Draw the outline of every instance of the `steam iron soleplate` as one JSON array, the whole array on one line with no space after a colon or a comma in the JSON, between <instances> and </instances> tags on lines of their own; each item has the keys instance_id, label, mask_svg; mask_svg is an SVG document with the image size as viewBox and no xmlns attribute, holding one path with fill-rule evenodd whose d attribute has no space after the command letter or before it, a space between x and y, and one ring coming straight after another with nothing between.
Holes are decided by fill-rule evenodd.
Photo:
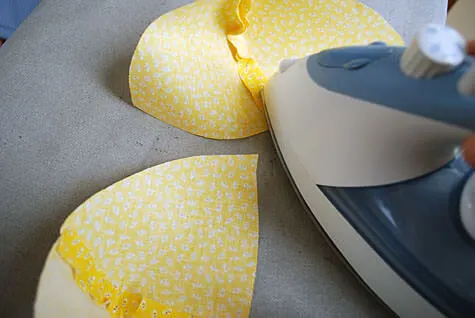
<instances>
[{"instance_id":1,"label":"steam iron soleplate","mask_svg":"<svg viewBox=\"0 0 475 318\"><path fill-rule=\"evenodd\" d=\"M312 180L286 142L278 142L284 140L272 127L272 119L266 106L265 90L261 92L266 118L270 132L280 160L299 199L325 237L335 249L344 262L369 289L397 314L402 317L444 317L435 307L419 294L390 267L385 261L350 223L331 202L321 189Z\"/></svg>"}]
</instances>

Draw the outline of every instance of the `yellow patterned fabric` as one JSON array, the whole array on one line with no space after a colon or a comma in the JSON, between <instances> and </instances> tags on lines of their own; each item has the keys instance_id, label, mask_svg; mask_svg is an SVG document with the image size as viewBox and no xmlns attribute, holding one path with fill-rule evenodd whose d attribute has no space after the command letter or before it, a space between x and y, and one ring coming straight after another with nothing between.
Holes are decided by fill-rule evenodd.
<instances>
[{"instance_id":1,"label":"yellow patterned fabric","mask_svg":"<svg viewBox=\"0 0 475 318\"><path fill-rule=\"evenodd\" d=\"M191 133L215 139L231 139L247 137L267 130L265 118L261 110L262 104L259 94L267 79L276 71L280 60L291 57L302 57L328 48L382 41L395 45L404 43L401 38L382 17L371 9L354 0L200 0L163 15L151 24L142 35L131 62L129 84L134 105L155 117Z\"/></svg>"},{"instance_id":2,"label":"yellow patterned fabric","mask_svg":"<svg viewBox=\"0 0 475 318\"><path fill-rule=\"evenodd\" d=\"M134 318L157 317L245 317L249 315L256 269L258 241L258 210L256 177L257 155L252 155L193 157L174 161L151 168L127 178L92 196L69 216L62 227L60 237L55 245L56 250L63 260L71 267L78 286L95 300L98 305L105 306L112 317Z\"/></svg>"},{"instance_id":3,"label":"yellow patterned fabric","mask_svg":"<svg viewBox=\"0 0 475 318\"><path fill-rule=\"evenodd\" d=\"M255 105L245 86L241 82L235 61L232 55L224 32L225 28L222 11L225 0L205 0L196 2L165 14L150 25L142 36L132 59L129 76L130 87L133 104L144 111L174 126L194 134L215 139L230 139L246 137L265 131L267 127L264 115Z\"/></svg>"}]
</instances>

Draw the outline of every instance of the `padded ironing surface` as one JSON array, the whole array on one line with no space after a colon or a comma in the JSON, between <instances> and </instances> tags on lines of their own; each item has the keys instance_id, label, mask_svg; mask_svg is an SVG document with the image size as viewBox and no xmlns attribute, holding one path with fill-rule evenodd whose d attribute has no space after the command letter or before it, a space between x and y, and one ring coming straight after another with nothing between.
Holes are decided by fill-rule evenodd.
<instances>
[{"instance_id":1,"label":"padded ironing surface","mask_svg":"<svg viewBox=\"0 0 475 318\"><path fill-rule=\"evenodd\" d=\"M143 169L171 160L195 155L259 153L258 183L259 187L260 241L256 282L250 317L288 317L297 313L302 317L385 317L389 315L355 280L327 245L301 207L279 163L268 133L237 141L217 141L200 138L171 127L131 106L128 94L127 76L131 57L142 32L157 16L187 2L183 0L143 0L132 3L127 0L104 1L44 0L0 51L0 259L0 285L5 291L0 298L0 317L30 317L38 278L48 252L66 216L85 199L114 182ZM401 1L396 8L390 0L364 1L377 10L408 40L419 26L427 22L442 22L445 16L445 0Z\"/></svg>"}]
</instances>

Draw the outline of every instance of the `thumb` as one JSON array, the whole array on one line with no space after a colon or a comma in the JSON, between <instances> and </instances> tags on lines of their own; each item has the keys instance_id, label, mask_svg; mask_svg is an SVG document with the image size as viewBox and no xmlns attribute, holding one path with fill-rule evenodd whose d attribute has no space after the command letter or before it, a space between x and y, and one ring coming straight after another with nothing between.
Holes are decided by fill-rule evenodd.
<instances>
[{"instance_id":1,"label":"thumb","mask_svg":"<svg viewBox=\"0 0 475 318\"><path fill-rule=\"evenodd\" d=\"M472 167L475 168L475 135L473 135L466 139L462 146L462 153L463 157L468 164Z\"/></svg>"},{"instance_id":2,"label":"thumb","mask_svg":"<svg viewBox=\"0 0 475 318\"><path fill-rule=\"evenodd\" d=\"M470 40L472 41L468 41L467 46L467 53L470 55L474 55L475 57L475 40Z\"/></svg>"},{"instance_id":3,"label":"thumb","mask_svg":"<svg viewBox=\"0 0 475 318\"><path fill-rule=\"evenodd\" d=\"M471 167L475 168L475 135L473 135L470 137L463 143L462 148L462 154L465 160ZM467 53L470 55L474 55L475 57L475 40L472 40L467 42Z\"/></svg>"}]
</instances>

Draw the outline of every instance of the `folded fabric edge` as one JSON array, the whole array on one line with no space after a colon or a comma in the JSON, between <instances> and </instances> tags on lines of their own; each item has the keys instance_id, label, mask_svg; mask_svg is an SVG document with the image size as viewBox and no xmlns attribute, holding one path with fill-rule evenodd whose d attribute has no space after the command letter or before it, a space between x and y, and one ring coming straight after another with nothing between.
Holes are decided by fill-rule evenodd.
<instances>
[{"instance_id":1,"label":"folded fabric edge","mask_svg":"<svg viewBox=\"0 0 475 318\"><path fill-rule=\"evenodd\" d=\"M264 88L267 81L268 80L256 61L252 57L243 36L249 25L247 16L251 9L252 0L233 0L229 2L231 7L225 7L226 11L235 14L229 18L226 34L229 45L234 58L238 64L238 72L243 83L250 93L259 109L262 111L264 107L260 92ZM401 36L384 17L375 10L359 1L355 0L355 4L374 12L392 29L397 37L393 44L405 44Z\"/></svg>"},{"instance_id":2,"label":"folded fabric edge","mask_svg":"<svg viewBox=\"0 0 475 318\"><path fill-rule=\"evenodd\" d=\"M160 304L155 301L127 291L121 291L119 286L117 286L107 279L105 274L98 270L96 266L90 263L85 264L90 257L90 251L80 240L75 231L69 230L65 230L61 235L56 244L56 251L60 258L71 268L71 272L74 280L81 290L87 294L98 306L105 307L112 317L122 318L133 317L139 318L164 316L163 317L189 318L194 316L187 313L179 312L168 306ZM74 257L69 257L66 255L74 255Z\"/></svg>"},{"instance_id":3,"label":"folded fabric edge","mask_svg":"<svg viewBox=\"0 0 475 318\"><path fill-rule=\"evenodd\" d=\"M60 232L60 236L53 246L61 260L70 267L73 279L80 289L88 295L98 306L105 307L113 318L122 318L133 317L137 318L154 317L167 317L184 318L197 317L187 313L174 310L172 307L160 304L158 302L127 291L120 291L120 286L117 286L107 279L105 274L101 271L93 264L87 261L92 257L89 248L82 243L78 234L74 231L62 225ZM190 159L197 159L201 157L246 157L254 161L252 168L254 185L257 189L257 173L259 154L237 154L233 155L221 154L219 155L200 155L180 158L162 163L146 169L136 174L138 174L164 164L183 161ZM118 181L107 187L105 189L109 188L135 175L135 174ZM252 286L254 287L256 277L252 277ZM85 201L89 200L96 195L93 195ZM67 257L67 255L75 255L72 257Z\"/></svg>"},{"instance_id":4,"label":"folded fabric edge","mask_svg":"<svg viewBox=\"0 0 475 318\"><path fill-rule=\"evenodd\" d=\"M260 92L264 87L267 79L263 72L255 60L249 54L243 35L247 30L249 23L247 19L247 15L251 9L252 0L232 0L228 2L228 6L224 6L225 16L228 16L228 22L226 32L226 37L232 54L238 65L238 72L242 82L251 95L258 108L263 112L263 103ZM231 15L225 13L227 12L231 13Z\"/></svg>"},{"instance_id":5,"label":"folded fabric edge","mask_svg":"<svg viewBox=\"0 0 475 318\"><path fill-rule=\"evenodd\" d=\"M233 35L235 39L246 30L248 25L247 14L250 9L250 4L251 0L229 0L223 7L223 14L233 19L235 23L233 24L228 21L225 32L226 36L229 34L228 44L232 55L237 65L238 74L242 83L251 96L253 102L255 103L259 110L263 110L263 104L260 93L267 80L264 74L253 59L241 57L236 49L239 45L234 46L232 39ZM215 140L226 140L243 139L266 132L268 129L267 125L264 127L245 134L236 136L232 135L222 135L204 134L199 131L184 129L181 127L170 124L172 126L197 136ZM149 115L155 118L157 117L143 110L141 107L137 106L139 103L135 100L131 85L133 81L132 76L132 70L137 53L139 49L138 44L142 41L146 31L150 27L150 23L142 33L135 47L128 70L128 84L131 97L131 101L132 105ZM232 12L231 16L228 12ZM163 15L157 18L160 19ZM243 51L241 47L240 52Z\"/></svg>"}]
</instances>

